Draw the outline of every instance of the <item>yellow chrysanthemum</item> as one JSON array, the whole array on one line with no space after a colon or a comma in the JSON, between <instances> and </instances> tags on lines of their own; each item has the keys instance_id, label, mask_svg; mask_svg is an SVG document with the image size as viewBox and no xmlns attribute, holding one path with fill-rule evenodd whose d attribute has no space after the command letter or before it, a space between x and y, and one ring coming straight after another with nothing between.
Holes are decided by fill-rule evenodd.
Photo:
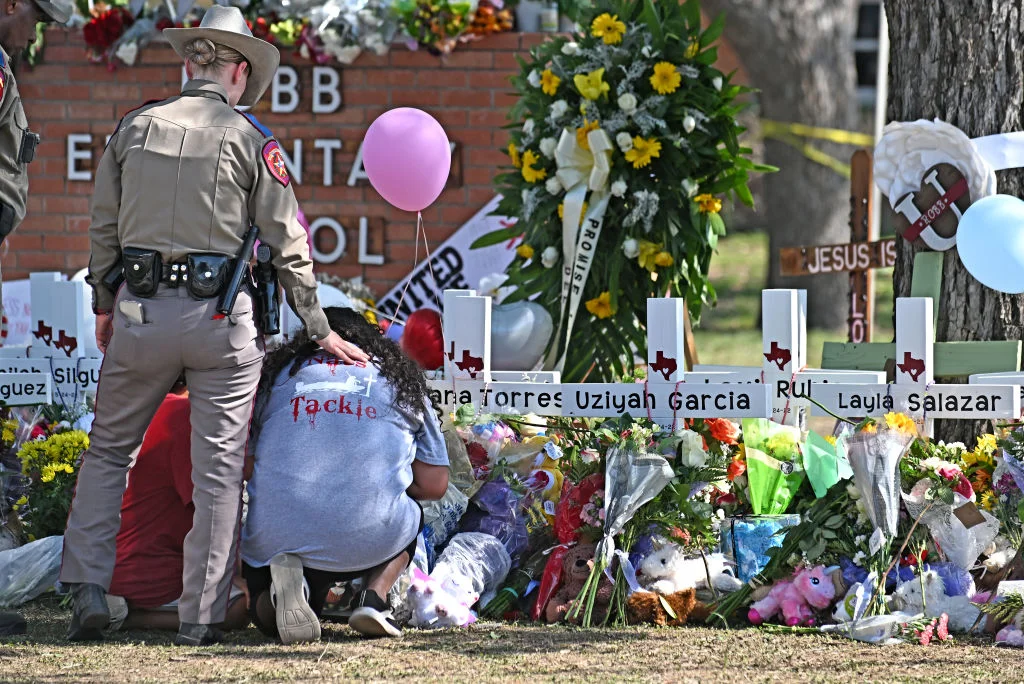
<instances>
[{"instance_id":1,"label":"yellow chrysanthemum","mask_svg":"<svg viewBox=\"0 0 1024 684\"><path fill-rule=\"evenodd\" d=\"M661 143L655 138L646 139L638 136L633 137L633 147L625 155L626 160L632 163L633 167L637 169L645 167L650 164L652 158L660 157Z\"/></svg>"},{"instance_id":2,"label":"yellow chrysanthemum","mask_svg":"<svg viewBox=\"0 0 1024 684\"><path fill-rule=\"evenodd\" d=\"M541 86L542 90L546 95L553 96L555 95L561 82L561 78L554 74L550 69L546 69L541 74Z\"/></svg>"},{"instance_id":3,"label":"yellow chrysanthemum","mask_svg":"<svg viewBox=\"0 0 1024 684\"><path fill-rule=\"evenodd\" d=\"M524 259L531 259L534 255L534 251L533 247L527 244L521 244L516 248L516 252L518 256Z\"/></svg>"},{"instance_id":4,"label":"yellow chrysanthemum","mask_svg":"<svg viewBox=\"0 0 1024 684\"><path fill-rule=\"evenodd\" d=\"M626 27L624 23L618 19L617 15L612 15L608 13L603 13L594 19L591 25L591 32L593 36L601 38L605 44L612 45L621 43Z\"/></svg>"},{"instance_id":5,"label":"yellow chrysanthemum","mask_svg":"<svg viewBox=\"0 0 1024 684\"><path fill-rule=\"evenodd\" d=\"M662 251L662 245L654 243L644 240L640 240L638 247L639 252L637 258L639 265L651 272L655 271L657 266L656 259L657 255Z\"/></svg>"},{"instance_id":6,"label":"yellow chrysanthemum","mask_svg":"<svg viewBox=\"0 0 1024 684\"><path fill-rule=\"evenodd\" d=\"M535 183L546 178L547 174L546 170L542 168L534 168L533 165L540 160L538 155L531 150L525 150L522 155L522 164L521 173L524 179L529 183Z\"/></svg>"},{"instance_id":7,"label":"yellow chrysanthemum","mask_svg":"<svg viewBox=\"0 0 1024 684\"><path fill-rule=\"evenodd\" d=\"M55 471L53 467L48 465L43 467L40 474L40 480L45 483L53 481L55 477Z\"/></svg>"},{"instance_id":8,"label":"yellow chrysanthemum","mask_svg":"<svg viewBox=\"0 0 1024 684\"><path fill-rule=\"evenodd\" d=\"M16 505L22 506L28 503L28 497L23 495L16 501Z\"/></svg>"},{"instance_id":9,"label":"yellow chrysanthemum","mask_svg":"<svg viewBox=\"0 0 1024 684\"><path fill-rule=\"evenodd\" d=\"M573 77L574 84L581 95L585 98L591 100L596 100L607 93L610 89L610 85L603 80L604 68L600 68L586 74L578 74Z\"/></svg>"},{"instance_id":10,"label":"yellow chrysanthemum","mask_svg":"<svg viewBox=\"0 0 1024 684\"><path fill-rule=\"evenodd\" d=\"M588 136L589 132L599 129L599 123L596 121L589 121L584 118L584 125L581 127L576 129L576 139L579 146L585 150L590 150Z\"/></svg>"},{"instance_id":11,"label":"yellow chrysanthemum","mask_svg":"<svg viewBox=\"0 0 1024 684\"><path fill-rule=\"evenodd\" d=\"M826 435L824 438L829 444L835 446L837 442L837 438L835 436L831 435Z\"/></svg>"},{"instance_id":12,"label":"yellow chrysanthemum","mask_svg":"<svg viewBox=\"0 0 1024 684\"><path fill-rule=\"evenodd\" d=\"M514 142L509 142L507 150L511 160L512 165L516 168L521 168L521 160L519 152L517 147Z\"/></svg>"},{"instance_id":13,"label":"yellow chrysanthemum","mask_svg":"<svg viewBox=\"0 0 1024 684\"><path fill-rule=\"evenodd\" d=\"M916 425L911 418L904 414L900 413L889 412L885 414L884 418L889 429L910 435L916 435L917 432Z\"/></svg>"},{"instance_id":14,"label":"yellow chrysanthemum","mask_svg":"<svg viewBox=\"0 0 1024 684\"><path fill-rule=\"evenodd\" d=\"M675 92L681 84L682 77L675 65L668 62L660 62L654 66L652 75L649 80L653 89L660 94L665 95Z\"/></svg>"},{"instance_id":15,"label":"yellow chrysanthemum","mask_svg":"<svg viewBox=\"0 0 1024 684\"><path fill-rule=\"evenodd\" d=\"M670 253L666 251L661 251L656 254L654 260L657 267L668 267L673 266L674 260Z\"/></svg>"},{"instance_id":16,"label":"yellow chrysanthemum","mask_svg":"<svg viewBox=\"0 0 1024 684\"><path fill-rule=\"evenodd\" d=\"M591 314L600 319L608 318L613 314L610 299L610 292L606 291L600 294L597 298L589 300L585 303L586 308Z\"/></svg>"},{"instance_id":17,"label":"yellow chrysanthemum","mask_svg":"<svg viewBox=\"0 0 1024 684\"><path fill-rule=\"evenodd\" d=\"M698 55L700 50L700 46L698 41L692 41L688 46L684 56L688 59L692 59Z\"/></svg>"},{"instance_id":18,"label":"yellow chrysanthemum","mask_svg":"<svg viewBox=\"0 0 1024 684\"><path fill-rule=\"evenodd\" d=\"M710 194L705 193L697 196L695 200L698 205L699 210L703 213L716 213L720 212L722 208L722 201Z\"/></svg>"},{"instance_id":19,"label":"yellow chrysanthemum","mask_svg":"<svg viewBox=\"0 0 1024 684\"><path fill-rule=\"evenodd\" d=\"M0 437L4 443L8 444L13 442L15 438L15 434L13 430L8 428L4 428Z\"/></svg>"}]
</instances>

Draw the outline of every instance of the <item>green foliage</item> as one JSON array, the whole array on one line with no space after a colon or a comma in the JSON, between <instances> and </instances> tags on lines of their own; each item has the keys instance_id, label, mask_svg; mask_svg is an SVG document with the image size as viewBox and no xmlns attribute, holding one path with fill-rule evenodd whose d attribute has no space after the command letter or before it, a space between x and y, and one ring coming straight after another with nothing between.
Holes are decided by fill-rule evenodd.
<instances>
[{"instance_id":1,"label":"green foliage","mask_svg":"<svg viewBox=\"0 0 1024 684\"><path fill-rule=\"evenodd\" d=\"M992 616L995 621L1001 624L1006 624L1014 620L1017 614L1024 609L1024 597L1019 593L1010 593L996 601L989 603L973 603L983 613L987 615Z\"/></svg>"}]
</instances>

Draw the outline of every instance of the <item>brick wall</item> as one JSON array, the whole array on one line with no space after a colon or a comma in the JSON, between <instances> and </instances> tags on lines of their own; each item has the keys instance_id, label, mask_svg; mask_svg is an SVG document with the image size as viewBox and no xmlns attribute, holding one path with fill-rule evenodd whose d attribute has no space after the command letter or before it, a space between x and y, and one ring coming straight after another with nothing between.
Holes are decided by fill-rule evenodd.
<instances>
[{"instance_id":1,"label":"brick wall","mask_svg":"<svg viewBox=\"0 0 1024 684\"><path fill-rule=\"evenodd\" d=\"M461 48L443 60L421 51L411 52L398 45L384 58L364 54L350 67L333 64L341 73L342 106L330 115L311 113L312 65L287 53L281 62L297 69L302 100L294 114L271 114L268 94L254 112L291 151L294 139L304 141L303 184L294 187L301 206L311 220L323 216L340 219L346 229L346 254L334 264L319 264L317 269L346 277L362 275L379 296L411 270L414 257L415 221L407 214L389 207L365 181L353 188L346 184L360 142L370 121L391 107L406 106L422 108L436 117L459 146L462 186L448 188L424 215L428 240L434 245L446 238L495 194L491 183L497 167L507 160L499 150L505 143L505 113L514 100L507 79L517 68L514 55L545 39L542 34L507 34L492 37ZM167 45L152 44L141 51L137 65L109 71L103 66L88 63L80 34L50 29L43 63L35 68L21 67L16 75L31 128L42 136L35 161L30 165L30 193L27 219L6 242L1 266L5 280L13 280L35 270L58 270L71 274L88 264L88 211L92 182L68 180L68 134L92 134L91 158L77 162L78 170L92 170L98 162L105 140L123 114L146 100L170 96L180 90L180 62ZM357 262L359 216L381 219L372 223L368 253L385 255L384 265L365 265ZM322 152L313 148L316 138L341 138L343 147L334 153L332 185L324 185ZM736 60L726 59L722 69L729 71ZM319 243L324 252L333 245Z\"/></svg>"}]
</instances>

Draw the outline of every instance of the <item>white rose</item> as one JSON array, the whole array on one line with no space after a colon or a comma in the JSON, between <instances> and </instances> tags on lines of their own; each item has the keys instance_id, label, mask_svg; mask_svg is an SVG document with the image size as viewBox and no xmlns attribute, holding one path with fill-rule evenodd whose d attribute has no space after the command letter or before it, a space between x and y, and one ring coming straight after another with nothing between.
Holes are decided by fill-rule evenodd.
<instances>
[{"instance_id":1,"label":"white rose","mask_svg":"<svg viewBox=\"0 0 1024 684\"><path fill-rule=\"evenodd\" d=\"M542 138L539 144L539 149L543 155L549 158L553 158L555 150L557 146L557 142L553 137Z\"/></svg>"},{"instance_id":2,"label":"white rose","mask_svg":"<svg viewBox=\"0 0 1024 684\"><path fill-rule=\"evenodd\" d=\"M626 194L627 188L627 184L622 180L616 180L611 186L610 190L612 195L616 197L622 197Z\"/></svg>"},{"instance_id":3,"label":"white rose","mask_svg":"<svg viewBox=\"0 0 1024 684\"><path fill-rule=\"evenodd\" d=\"M535 123L533 119L528 119L524 121L522 129L524 135L528 136L532 135L535 127Z\"/></svg>"},{"instance_id":4,"label":"white rose","mask_svg":"<svg viewBox=\"0 0 1024 684\"><path fill-rule=\"evenodd\" d=\"M528 76L527 80L531 86L536 88L541 86L541 76L537 70L532 70Z\"/></svg>"},{"instance_id":5,"label":"white rose","mask_svg":"<svg viewBox=\"0 0 1024 684\"><path fill-rule=\"evenodd\" d=\"M616 143L624 154L633 148L633 140L629 133L621 132L616 135Z\"/></svg>"},{"instance_id":6,"label":"white rose","mask_svg":"<svg viewBox=\"0 0 1024 684\"><path fill-rule=\"evenodd\" d=\"M625 256L629 259L636 258L639 254L639 248L638 241L632 238L628 238L623 242L622 249Z\"/></svg>"},{"instance_id":7,"label":"white rose","mask_svg":"<svg viewBox=\"0 0 1024 684\"><path fill-rule=\"evenodd\" d=\"M560 118L566 114L568 110L568 103L564 100L557 100L552 104L551 109L551 114L555 119Z\"/></svg>"},{"instance_id":8,"label":"white rose","mask_svg":"<svg viewBox=\"0 0 1024 684\"><path fill-rule=\"evenodd\" d=\"M696 121L694 117L690 115L686 115L683 120L683 127L686 133L691 133L695 129L696 125Z\"/></svg>"},{"instance_id":9,"label":"white rose","mask_svg":"<svg viewBox=\"0 0 1024 684\"><path fill-rule=\"evenodd\" d=\"M547 191L552 195L558 195L563 189L561 184L557 177L553 176L547 180L545 186Z\"/></svg>"},{"instance_id":10,"label":"white rose","mask_svg":"<svg viewBox=\"0 0 1024 684\"><path fill-rule=\"evenodd\" d=\"M717 91L721 91L723 86L723 80L721 76L712 78L712 83L714 87Z\"/></svg>"},{"instance_id":11,"label":"white rose","mask_svg":"<svg viewBox=\"0 0 1024 684\"><path fill-rule=\"evenodd\" d=\"M559 253L556 247L550 246L542 251L541 259L542 265L546 268L551 268L559 261Z\"/></svg>"},{"instance_id":12,"label":"white rose","mask_svg":"<svg viewBox=\"0 0 1024 684\"><path fill-rule=\"evenodd\" d=\"M568 56L572 56L578 54L579 50L579 45L575 42L568 42L562 46L561 50L562 54Z\"/></svg>"},{"instance_id":13,"label":"white rose","mask_svg":"<svg viewBox=\"0 0 1024 684\"><path fill-rule=\"evenodd\" d=\"M703 467L707 463L708 455L703 446L703 439L698 433L685 429L678 434L681 438L680 449L680 463L685 466L697 468Z\"/></svg>"},{"instance_id":14,"label":"white rose","mask_svg":"<svg viewBox=\"0 0 1024 684\"><path fill-rule=\"evenodd\" d=\"M620 109L627 114L631 114L636 111L637 105L637 100L636 96L630 93L625 93L619 97L617 102Z\"/></svg>"}]
</instances>

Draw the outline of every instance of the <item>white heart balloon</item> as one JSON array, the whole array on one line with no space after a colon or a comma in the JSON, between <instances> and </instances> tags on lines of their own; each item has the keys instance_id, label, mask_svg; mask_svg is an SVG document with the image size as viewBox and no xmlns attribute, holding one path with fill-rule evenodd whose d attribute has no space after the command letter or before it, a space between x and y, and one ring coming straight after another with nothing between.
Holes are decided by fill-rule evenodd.
<instances>
[{"instance_id":1,"label":"white heart balloon","mask_svg":"<svg viewBox=\"0 0 1024 684\"><path fill-rule=\"evenodd\" d=\"M521 371L532 370L540 363L553 332L553 322L551 316L542 305L532 302L517 302L510 304L496 305L492 307L491 320L491 366L493 370L512 371Z\"/></svg>"}]
</instances>

